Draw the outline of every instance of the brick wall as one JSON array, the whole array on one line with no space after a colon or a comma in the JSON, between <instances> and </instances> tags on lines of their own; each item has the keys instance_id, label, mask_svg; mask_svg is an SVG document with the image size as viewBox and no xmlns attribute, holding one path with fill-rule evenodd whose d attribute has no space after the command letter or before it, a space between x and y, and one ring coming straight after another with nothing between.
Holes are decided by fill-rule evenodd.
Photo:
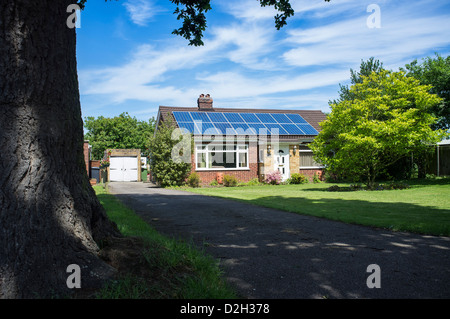
<instances>
[{"instance_id":1,"label":"brick wall","mask_svg":"<svg viewBox=\"0 0 450 319\"><path fill-rule=\"evenodd\" d=\"M89 150L89 143L88 141L84 141L83 149L84 155L84 159L86 167L86 169L88 176L90 176L89 161L90 163Z\"/></svg>"},{"instance_id":2,"label":"brick wall","mask_svg":"<svg viewBox=\"0 0 450 319\"><path fill-rule=\"evenodd\" d=\"M313 179L314 174L316 173L320 180L323 180L323 170L321 169L299 169L299 173L304 175L310 180L308 181L312 181Z\"/></svg>"}]
</instances>

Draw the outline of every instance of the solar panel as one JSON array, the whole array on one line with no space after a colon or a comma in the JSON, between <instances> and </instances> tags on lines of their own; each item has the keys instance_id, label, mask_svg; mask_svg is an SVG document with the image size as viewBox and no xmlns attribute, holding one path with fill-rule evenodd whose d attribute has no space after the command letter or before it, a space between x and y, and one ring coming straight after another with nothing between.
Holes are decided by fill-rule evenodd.
<instances>
[{"instance_id":1,"label":"solar panel","mask_svg":"<svg viewBox=\"0 0 450 319\"><path fill-rule=\"evenodd\" d=\"M226 123L228 122L223 113L219 113L211 112L208 114L210 118L213 123Z\"/></svg>"},{"instance_id":2,"label":"solar panel","mask_svg":"<svg viewBox=\"0 0 450 319\"><path fill-rule=\"evenodd\" d=\"M242 118L239 113L223 113L223 114L227 120L231 123L243 123L245 122Z\"/></svg>"},{"instance_id":3,"label":"solar panel","mask_svg":"<svg viewBox=\"0 0 450 319\"><path fill-rule=\"evenodd\" d=\"M199 132L201 129L202 134L210 135L214 135L221 134L215 127L212 123L202 122L198 122L200 123L196 123L196 124L199 129Z\"/></svg>"},{"instance_id":4,"label":"solar panel","mask_svg":"<svg viewBox=\"0 0 450 319\"><path fill-rule=\"evenodd\" d=\"M292 123L292 122L285 114L271 113L271 116L279 123Z\"/></svg>"},{"instance_id":5,"label":"solar panel","mask_svg":"<svg viewBox=\"0 0 450 319\"><path fill-rule=\"evenodd\" d=\"M198 134L215 135L219 134L224 135L270 135L274 134L285 135L316 135L319 133L298 114L286 113L256 113L220 112L193 112L175 111L173 114L180 128L191 133Z\"/></svg>"},{"instance_id":6,"label":"solar panel","mask_svg":"<svg viewBox=\"0 0 450 319\"><path fill-rule=\"evenodd\" d=\"M176 111L174 112L173 113L174 117L177 122L193 122L193 120L190 114L192 112L182 112Z\"/></svg>"},{"instance_id":7,"label":"solar panel","mask_svg":"<svg viewBox=\"0 0 450 319\"><path fill-rule=\"evenodd\" d=\"M282 125L278 124L276 124L268 123L264 125L268 128L269 132L270 130L270 135L277 135L275 134L282 135L290 135L286 132L287 131L283 129Z\"/></svg>"},{"instance_id":8,"label":"solar panel","mask_svg":"<svg viewBox=\"0 0 450 319\"><path fill-rule=\"evenodd\" d=\"M178 125L180 129L181 129L183 133L194 133L194 129L196 131L198 131L197 127L196 129L193 122L189 123L190 122L178 122Z\"/></svg>"},{"instance_id":9,"label":"solar panel","mask_svg":"<svg viewBox=\"0 0 450 319\"><path fill-rule=\"evenodd\" d=\"M298 114L286 114L286 115L293 123L298 124L302 123L309 124Z\"/></svg>"},{"instance_id":10,"label":"solar panel","mask_svg":"<svg viewBox=\"0 0 450 319\"><path fill-rule=\"evenodd\" d=\"M260 123L249 123L248 125L250 129L254 132L255 135L266 135L270 132L269 131L264 124Z\"/></svg>"},{"instance_id":11,"label":"solar panel","mask_svg":"<svg viewBox=\"0 0 450 319\"><path fill-rule=\"evenodd\" d=\"M297 125L293 124L283 124L283 128L286 130L289 135L303 135L305 134Z\"/></svg>"},{"instance_id":12,"label":"solar panel","mask_svg":"<svg viewBox=\"0 0 450 319\"><path fill-rule=\"evenodd\" d=\"M219 132L223 135L236 135L236 133L234 129L232 128L231 124L227 123L214 123L214 125Z\"/></svg>"},{"instance_id":13,"label":"solar panel","mask_svg":"<svg viewBox=\"0 0 450 319\"><path fill-rule=\"evenodd\" d=\"M269 114L265 113L255 113L255 115L259 118L262 123L277 123L275 119Z\"/></svg>"},{"instance_id":14,"label":"solar panel","mask_svg":"<svg viewBox=\"0 0 450 319\"><path fill-rule=\"evenodd\" d=\"M234 128L238 135L254 135L253 130L251 130L247 124L243 123L231 123L232 127Z\"/></svg>"},{"instance_id":15,"label":"solar panel","mask_svg":"<svg viewBox=\"0 0 450 319\"><path fill-rule=\"evenodd\" d=\"M241 116L246 123L261 123L261 122L255 114L251 113L240 113Z\"/></svg>"},{"instance_id":16,"label":"solar panel","mask_svg":"<svg viewBox=\"0 0 450 319\"><path fill-rule=\"evenodd\" d=\"M205 112L192 112L191 115L194 121L211 122L211 120L209 118L207 113Z\"/></svg>"},{"instance_id":17,"label":"solar panel","mask_svg":"<svg viewBox=\"0 0 450 319\"><path fill-rule=\"evenodd\" d=\"M312 127L311 125L307 124L298 124L298 127L307 135L316 135L318 134L317 130Z\"/></svg>"}]
</instances>

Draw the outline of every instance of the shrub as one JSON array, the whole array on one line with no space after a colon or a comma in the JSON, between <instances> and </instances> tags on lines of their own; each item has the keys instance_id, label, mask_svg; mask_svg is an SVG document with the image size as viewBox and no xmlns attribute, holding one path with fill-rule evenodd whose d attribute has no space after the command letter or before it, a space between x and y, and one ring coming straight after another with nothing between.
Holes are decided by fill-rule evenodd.
<instances>
[{"instance_id":1,"label":"shrub","mask_svg":"<svg viewBox=\"0 0 450 319\"><path fill-rule=\"evenodd\" d=\"M275 172L271 172L267 174L266 173L265 183L273 185L277 185L281 183L282 177L280 172L278 171L273 171Z\"/></svg>"},{"instance_id":2,"label":"shrub","mask_svg":"<svg viewBox=\"0 0 450 319\"><path fill-rule=\"evenodd\" d=\"M386 184L384 185L384 189L394 190L399 189L407 189L411 187L408 184L400 182L392 182L394 183Z\"/></svg>"},{"instance_id":3,"label":"shrub","mask_svg":"<svg viewBox=\"0 0 450 319\"><path fill-rule=\"evenodd\" d=\"M351 184L350 186L350 190L355 191L363 190L363 188L361 184Z\"/></svg>"},{"instance_id":4,"label":"shrub","mask_svg":"<svg viewBox=\"0 0 450 319\"><path fill-rule=\"evenodd\" d=\"M215 178L212 182L211 180L210 186L218 186L219 184L217 180Z\"/></svg>"},{"instance_id":5,"label":"shrub","mask_svg":"<svg viewBox=\"0 0 450 319\"><path fill-rule=\"evenodd\" d=\"M200 179L199 175L195 172L194 172L190 174L187 180L188 185L192 187L199 187L200 183Z\"/></svg>"},{"instance_id":6,"label":"shrub","mask_svg":"<svg viewBox=\"0 0 450 319\"><path fill-rule=\"evenodd\" d=\"M170 120L161 124L155 134L155 135L150 138L149 146L151 159L150 164L152 173L157 183L163 187L180 186L185 183L191 170L191 163L183 160L190 159L192 147L191 146L192 139L190 135L186 134L175 139L173 134L175 127L175 123L171 120ZM177 154L174 150L180 150Z\"/></svg>"},{"instance_id":7,"label":"shrub","mask_svg":"<svg viewBox=\"0 0 450 319\"><path fill-rule=\"evenodd\" d=\"M314 173L313 179L313 183L321 183L320 177L316 174L318 173Z\"/></svg>"},{"instance_id":8,"label":"shrub","mask_svg":"<svg viewBox=\"0 0 450 319\"><path fill-rule=\"evenodd\" d=\"M339 191L342 189L337 185L332 185L334 186L330 186L328 189L328 191Z\"/></svg>"},{"instance_id":9,"label":"shrub","mask_svg":"<svg viewBox=\"0 0 450 319\"><path fill-rule=\"evenodd\" d=\"M259 185L260 183L258 179L259 178L255 178L246 183L246 185L250 186Z\"/></svg>"},{"instance_id":10,"label":"shrub","mask_svg":"<svg viewBox=\"0 0 450 319\"><path fill-rule=\"evenodd\" d=\"M302 174L297 173L293 173L290 178L290 184L300 184L307 183L308 181L306 177Z\"/></svg>"},{"instance_id":11,"label":"shrub","mask_svg":"<svg viewBox=\"0 0 450 319\"><path fill-rule=\"evenodd\" d=\"M237 186L238 182L236 178L237 177L235 177L231 175L224 175L223 180L223 185L226 187L233 187Z\"/></svg>"}]
</instances>

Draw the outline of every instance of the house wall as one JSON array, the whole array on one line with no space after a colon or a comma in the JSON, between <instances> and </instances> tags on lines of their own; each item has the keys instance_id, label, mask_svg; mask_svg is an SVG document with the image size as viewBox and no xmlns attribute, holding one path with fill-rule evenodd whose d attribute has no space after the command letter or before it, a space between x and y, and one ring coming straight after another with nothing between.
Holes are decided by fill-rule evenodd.
<instances>
[{"instance_id":1,"label":"house wall","mask_svg":"<svg viewBox=\"0 0 450 319\"><path fill-rule=\"evenodd\" d=\"M315 169L300 169L300 158L301 154L297 144L297 148L294 153L294 144L289 145L289 155L290 153L289 162L289 171L291 175L294 173L299 173L305 175L311 182L315 173L316 173L322 181L323 170L314 168ZM264 146L263 152L263 160L260 164L259 173L259 180L263 182L267 173L273 172L274 168L274 162L273 164L274 154L274 149L272 148L269 153L267 150L267 146Z\"/></svg>"},{"instance_id":2,"label":"house wall","mask_svg":"<svg viewBox=\"0 0 450 319\"><path fill-rule=\"evenodd\" d=\"M301 169L300 168L299 173L304 175L311 181L313 180L314 174L315 174L320 178L318 179L323 180L323 170L321 169Z\"/></svg>"},{"instance_id":3,"label":"house wall","mask_svg":"<svg viewBox=\"0 0 450 319\"><path fill-rule=\"evenodd\" d=\"M249 143L249 169L243 170L214 170L208 171L200 170L196 170L195 157L195 151L191 156L191 173L196 172L199 176L201 181L201 185L209 185L212 181L216 180L219 173L235 176L239 182L247 182L255 178L259 178L259 181L264 181L266 174L274 171L274 165L273 161L274 157L274 151L272 148L268 154L267 147L268 146L262 145L258 147L257 143ZM299 173L305 175L311 182L315 173L322 179L322 169L300 169L300 158L301 154L298 148L298 146L294 153L294 144L289 145L289 155L290 153L289 164L290 174ZM262 160L258 162L258 153L262 156Z\"/></svg>"},{"instance_id":4,"label":"house wall","mask_svg":"<svg viewBox=\"0 0 450 319\"><path fill-rule=\"evenodd\" d=\"M89 141L84 141L83 149L84 155L84 159L87 173L90 178L90 167L89 162L90 164L89 147Z\"/></svg>"}]
</instances>

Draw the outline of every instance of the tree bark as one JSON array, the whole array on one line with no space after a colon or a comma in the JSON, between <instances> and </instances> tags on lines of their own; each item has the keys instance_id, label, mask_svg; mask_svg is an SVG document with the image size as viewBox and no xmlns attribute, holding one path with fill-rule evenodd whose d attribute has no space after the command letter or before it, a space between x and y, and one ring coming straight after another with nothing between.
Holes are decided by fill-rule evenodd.
<instances>
[{"instance_id":1,"label":"tree bark","mask_svg":"<svg viewBox=\"0 0 450 319\"><path fill-rule=\"evenodd\" d=\"M9 0L0 2L0 298L21 298L62 297L75 291L67 286L66 282L71 273L67 272L69 264L77 264L81 269L81 288L97 287L115 271L98 257L98 242L110 236L120 236L114 224L109 221L89 182L83 158L83 128L79 95L76 60L76 31L67 27L66 22L70 14L65 11L72 0Z\"/></svg>"}]
</instances>

